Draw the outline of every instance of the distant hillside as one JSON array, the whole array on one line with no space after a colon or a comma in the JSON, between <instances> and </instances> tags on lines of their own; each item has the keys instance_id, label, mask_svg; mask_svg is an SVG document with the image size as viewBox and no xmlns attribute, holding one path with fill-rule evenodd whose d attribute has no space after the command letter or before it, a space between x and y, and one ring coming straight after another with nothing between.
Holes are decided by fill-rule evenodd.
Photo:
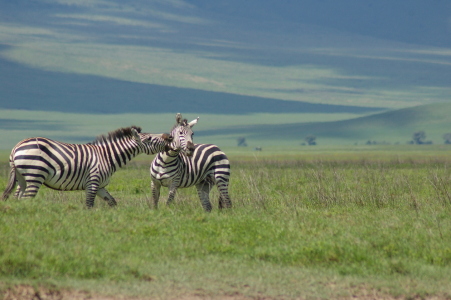
<instances>
[{"instance_id":1,"label":"distant hillside","mask_svg":"<svg viewBox=\"0 0 451 300\"><path fill-rule=\"evenodd\" d=\"M368 140L380 143L384 142L393 143L405 143L411 140L413 132L424 130L426 134L426 139L438 144L443 143L442 135L451 131L451 104L445 103L441 103L414 107L370 115L349 120L330 122L296 123L280 125L267 125L263 124L257 125L228 128L221 130L207 130L195 132L199 135L213 136L215 135L242 136L252 140L269 140L286 141L293 140L301 142L307 135L313 135L317 137L318 143L329 144L363 143Z\"/></svg>"},{"instance_id":2,"label":"distant hillside","mask_svg":"<svg viewBox=\"0 0 451 300\"><path fill-rule=\"evenodd\" d=\"M296 113L288 114L250 114L246 115L220 114L199 114L201 121L195 130L196 141L202 143L215 143L222 146L236 146L238 137L245 137L249 146L272 146L277 145L296 146L301 144L308 135L316 136L318 145L345 145L362 144L368 141L379 143L404 144L411 140L414 132L425 131L427 141L431 141L435 144L443 144L443 134L451 132L451 104L433 104L369 115L362 117L355 115L348 115L349 119L341 121L324 121L329 119L322 114L323 122L308 122L304 120L314 120L311 115L321 115ZM12 110L0 110L0 134L2 138L0 149L10 149L21 139L32 136L44 136L68 142L90 142L96 135L108 132L116 128L135 124L141 126L149 132L167 132L172 126L174 119L174 113L165 113L99 114L95 115L75 113L75 114L56 112ZM188 118L195 118L198 114L182 112Z\"/></svg>"},{"instance_id":3,"label":"distant hillside","mask_svg":"<svg viewBox=\"0 0 451 300\"><path fill-rule=\"evenodd\" d=\"M226 93L131 82L97 76L46 71L28 67L5 60L0 59L0 92L1 98L0 109L18 109L96 114L141 113L169 113L182 111L186 113L207 114L233 114L268 113L368 113L384 110L382 108L319 104L297 101L289 101Z\"/></svg>"},{"instance_id":4,"label":"distant hillside","mask_svg":"<svg viewBox=\"0 0 451 300\"><path fill-rule=\"evenodd\" d=\"M199 0L73 1L51 0L46 1L0 0L0 30L1 34L0 57L19 64L0 63L0 108L41 109L79 113L157 112L174 111L171 107L187 108L200 113L301 112L319 112L344 109L349 112L347 105L395 109L451 100L451 68L449 20L451 0L376 1L372 0L326 0L280 1L273 0L223 1ZM300 105L273 100L304 101ZM304 103L328 104L333 106L311 106Z\"/></svg>"}]
</instances>

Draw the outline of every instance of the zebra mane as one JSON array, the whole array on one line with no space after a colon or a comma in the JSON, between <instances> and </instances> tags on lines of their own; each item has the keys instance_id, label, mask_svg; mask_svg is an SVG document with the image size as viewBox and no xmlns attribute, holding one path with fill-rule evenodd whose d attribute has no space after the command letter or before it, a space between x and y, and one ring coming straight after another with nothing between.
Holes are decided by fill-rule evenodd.
<instances>
[{"instance_id":1,"label":"zebra mane","mask_svg":"<svg viewBox=\"0 0 451 300\"><path fill-rule=\"evenodd\" d=\"M121 139L125 137L126 138L131 137L133 136L132 131L132 129L134 129L139 133L141 133L141 127L137 126L132 126L130 127L120 128L114 131L112 131L105 135L101 135L97 137L96 138L93 142L89 143L90 144L97 144L97 145Z\"/></svg>"}]
</instances>

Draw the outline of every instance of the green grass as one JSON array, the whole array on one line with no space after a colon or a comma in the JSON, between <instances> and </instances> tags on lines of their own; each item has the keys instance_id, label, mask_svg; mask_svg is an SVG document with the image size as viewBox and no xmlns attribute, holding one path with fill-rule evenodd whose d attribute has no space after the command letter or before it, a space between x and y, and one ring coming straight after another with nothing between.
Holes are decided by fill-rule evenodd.
<instances>
[{"instance_id":1,"label":"green grass","mask_svg":"<svg viewBox=\"0 0 451 300\"><path fill-rule=\"evenodd\" d=\"M108 190L119 202L118 208L110 209L104 201L97 199L94 210L84 209L84 192L58 192L43 187L34 200L10 200L0 203L0 281L4 289L11 285L22 284L87 291L96 294L159 297L239 295L251 297L318 298L349 297L353 295L385 295L409 297L451 297L451 220L450 159L442 149L431 147L418 153L414 150L397 153L392 148L363 148L358 151L323 149L316 155L312 152L278 154L229 151L233 169L230 190L234 207L226 212L217 210L217 191L211 192L215 208L210 214L203 213L194 188L180 190L173 206L161 205L159 211L149 208L150 191L147 159L139 159L114 175ZM4 162L0 171L0 186L5 186L7 170Z\"/></svg>"}]
</instances>

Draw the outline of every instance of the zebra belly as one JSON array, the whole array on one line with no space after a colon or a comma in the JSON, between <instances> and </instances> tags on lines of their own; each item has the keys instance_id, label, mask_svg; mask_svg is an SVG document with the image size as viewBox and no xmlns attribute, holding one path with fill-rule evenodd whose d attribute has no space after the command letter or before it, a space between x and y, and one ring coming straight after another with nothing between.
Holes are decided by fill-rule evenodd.
<instances>
[{"instance_id":1,"label":"zebra belly","mask_svg":"<svg viewBox=\"0 0 451 300\"><path fill-rule=\"evenodd\" d=\"M86 185L87 180L84 178L82 178L78 180L72 180L72 181L67 178L65 180L59 181L55 181L57 177L55 177L50 180L45 180L44 185L52 189L56 190L67 191L82 190L86 190L87 186ZM103 188L107 186L109 182L109 180L107 180L99 183L98 188Z\"/></svg>"},{"instance_id":2,"label":"zebra belly","mask_svg":"<svg viewBox=\"0 0 451 300\"><path fill-rule=\"evenodd\" d=\"M215 182L213 180L209 180L210 177L209 174L204 174L201 176L192 176L188 175L183 177L182 178L179 184L179 187L182 188L188 188L196 185L202 182L207 182L211 183Z\"/></svg>"},{"instance_id":3,"label":"zebra belly","mask_svg":"<svg viewBox=\"0 0 451 300\"><path fill-rule=\"evenodd\" d=\"M52 189L57 190L65 191L76 190L83 190L87 187L84 186L84 181L71 182L66 177L66 180L63 180L57 181L58 177L54 177L49 180L49 179L44 182L44 185Z\"/></svg>"},{"instance_id":4,"label":"zebra belly","mask_svg":"<svg viewBox=\"0 0 451 300\"><path fill-rule=\"evenodd\" d=\"M166 178L158 179L158 178L154 176L153 178L158 180L157 181L164 187L169 187L172 185L173 179L174 178ZM191 187L195 185L202 180L196 180L198 181L187 183L189 182L184 182L183 180L176 186L179 188L186 188Z\"/></svg>"}]
</instances>

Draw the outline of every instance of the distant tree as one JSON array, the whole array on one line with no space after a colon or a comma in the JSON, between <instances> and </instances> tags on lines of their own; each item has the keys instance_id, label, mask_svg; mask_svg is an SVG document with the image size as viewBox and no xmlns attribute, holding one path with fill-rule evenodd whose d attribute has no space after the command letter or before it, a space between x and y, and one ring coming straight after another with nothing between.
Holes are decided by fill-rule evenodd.
<instances>
[{"instance_id":1,"label":"distant tree","mask_svg":"<svg viewBox=\"0 0 451 300\"><path fill-rule=\"evenodd\" d=\"M308 135L310 136L305 137L305 141L306 141L308 145L316 145L316 136L312 135Z\"/></svg>"},{"instance_id":2,"label":"distant tree","mask_svg":"<svg viewBox=\"0 0 451 300\"><path fill-rule=\"evenodd\" d=\"M424 131L417 131L419 132L415 132L412 137L413 143L414 144L422 144L426 143L424 141L426 137L426 135Z\"/></svg>"},{"instance_id":3,"label":"distant tree","mask_svg":"<svg viewBox=\"0 0 451 300\"><path fill-rule=\"evenodd\" d=\"M445 140L444 143L447 144L451 144L451 133L447 133L443 135L443 139Z\"/></svg>"},{"instance_id":4,"label":"distant tree","mask_svg":"<svg viewBox=\"0 0 451 300\"><path fill-rule=\"evenodd\" d=\"M247 147L246 139L243 137L239 137L237 140L237 145L240 147Z\"/></svg>"}]
</instances>

